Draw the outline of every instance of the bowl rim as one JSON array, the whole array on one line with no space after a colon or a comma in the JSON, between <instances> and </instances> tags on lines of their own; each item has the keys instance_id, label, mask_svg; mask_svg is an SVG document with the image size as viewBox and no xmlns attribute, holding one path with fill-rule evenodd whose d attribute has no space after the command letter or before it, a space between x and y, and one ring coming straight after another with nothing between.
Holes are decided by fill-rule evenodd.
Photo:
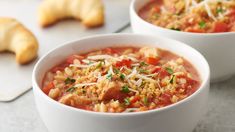
<instances>
[{"instance_id":1,"label":"bowl rim","mask_svg":"<svg viewBox=\"0 0 235 132\"><path fill-rule=\"evenodd\" d=\"M79 44L79 41L91 39L93 39L105 37L123 37L127 36L144 37L149 37L153 38L156 36L150 35L139 34L125 33L121 33L117 34L108 34L96 35L80 38L82 39L72 40L74 41L69 41L51 50L42 56L38 61L34 67L32 75L32 82L34 94L34 98L36 93L42 95L39 97L43 97L46 100L53 104L73 112L81 112L84 114L94 115L99 116L109 116L118 117L129 116L144 115L166 111L171 110L180 105L191 100L200 94L203 90L207 88L209 89L210 77L210 68L208 63L202 54L193 48L179 41L163 37L160 37L168 41L179 43L181 45L194 52L197 56L201 58L205 66L206 70L205 78L201 83L200 87L191 95L180 101L170 105L160 108L144 111L140 112L120 113L116 113L98 112L85 110L76 108L59 103L59 102L52 99L44 93L43 92L38 84L36 80L36 74L40 66L42 61L50 54L57 50L74 44L75 43Z\"/></svg>"},{"instance_id":2,"label":"bowl rim","mask_svg":"<svg viewBox=\"0 0 235 132\"><path fill-rule=\"evenodd\" d=\"M210 37L212 36L217 37L215 36L230 35L235 35L235 32L227 32L211 33L196 33L181 31L177 31L169 29L155 25L146 21L139 16L136 9L135 8L135 4L139 1L141 0L132 0L130 5L129 10L131 19L132 22L132 18L131 16L136 17L138 21L139 21L143 24L146 24L143 26L147 26L154 29L155 30L161 30L167 32L169 32L182 35L200 36L204 36L205 37L210 36Z\"/></svg>"}]
</instances>

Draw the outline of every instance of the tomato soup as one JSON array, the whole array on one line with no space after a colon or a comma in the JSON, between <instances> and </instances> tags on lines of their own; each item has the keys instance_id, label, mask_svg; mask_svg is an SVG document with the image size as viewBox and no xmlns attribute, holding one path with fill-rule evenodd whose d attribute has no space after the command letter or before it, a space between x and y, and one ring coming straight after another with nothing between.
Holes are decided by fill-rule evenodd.
<instances>
[{"instance_id":1,"label":"tomato soup","mask_svg":"<svg viewBox=\"0 0 235 132\"><path fill-rule=\"evenodd\" d=\"M150 0L150 2L141 9L138 14L143 19L148 22L158 26L173 30L179 31L199 33L207 33L230 32L235 32L235 0Z\"/></svg>"},{"instance_id":2,"label":"tomato soup","mask_svg":"<svg viewBox=\"0 0 235 132\"><path fill-rule=\"evenodd\" d=\"M63 104L80 109L99 112L121 113L122 112L138 112L161 108L178 102L186 98L195 92L199 88L201 81L197 71L187 60L168 51L156 48L148 47L136 48L138 47L126 47L116 48L111 47L82 54L75 54L70 56L62 63L54 67L46 73L43 81L42 91L51 98Z\"/></svg>"}]
</instances>

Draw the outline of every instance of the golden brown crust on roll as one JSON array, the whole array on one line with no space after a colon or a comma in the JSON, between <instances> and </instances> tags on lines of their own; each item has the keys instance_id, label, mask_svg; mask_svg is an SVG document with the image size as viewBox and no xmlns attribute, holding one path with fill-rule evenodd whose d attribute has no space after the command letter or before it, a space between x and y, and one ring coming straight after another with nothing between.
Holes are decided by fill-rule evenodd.
<instances>
[{"instance_id":1,"label":"golden brown crust on roll","mask_svg":"<svg viewBox=\"0 0 235 132\"><path fill-rule=\"evenodd\" d=\"M104 8L103 4L101 0L44 0L40 6L39 9L39 24L43 27L45 27L53 24L59 21L60 20L68 18L73 18L79 20L87 27L96 27L104 24Z\"/></svg>"},{"instance_id":2,"label":"golden brown crust on roll","mask_svg":"<svg viewBox=\"0 0 235 132\"><path fill-rule=\"evenodd\" d=\"M0 18L0 52L7 51L8 51L12 52L16 54L16 61L20 64L25 64L31 61L35 58L36 58L38 49L38 43L36 39L33 34L20 23L16 20L12 18Z\"/></svg>"}]
</instances>

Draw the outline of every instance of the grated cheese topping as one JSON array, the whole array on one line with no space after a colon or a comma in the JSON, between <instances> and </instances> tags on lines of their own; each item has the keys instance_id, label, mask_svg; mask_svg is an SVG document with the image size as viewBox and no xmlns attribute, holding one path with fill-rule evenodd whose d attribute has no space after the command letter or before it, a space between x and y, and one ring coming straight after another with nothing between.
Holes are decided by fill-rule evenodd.
<instances>
[{"instance_id":1,"label":"grated cheese topping","mask_svg":"<svg viewBox=\"0 0 235 132\"><path fill-rule=\"evenodd\" d=\"M80 87L87 86L96 85L98 83L83 83L81 84L77 84L73 86L75 87Z\"/></svg>"}]
</instances>

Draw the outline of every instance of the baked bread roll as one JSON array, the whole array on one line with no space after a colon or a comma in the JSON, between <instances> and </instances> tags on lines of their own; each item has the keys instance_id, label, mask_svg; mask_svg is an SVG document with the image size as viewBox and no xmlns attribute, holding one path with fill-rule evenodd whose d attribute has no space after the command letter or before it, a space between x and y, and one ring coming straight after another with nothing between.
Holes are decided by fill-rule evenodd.
<instances>
[{"instance_id":1,"label":"baked bread roll","mask_svg":"<svg viewBox=\"0 0 235 132\"><path fill-rule=\"evenodd\" d=\"M41 4L39 8L39 22L42 27L46 27L47 26L55 23L59 21L60 20L68 18L73 18L79 20L87 27L94 27L98 26L103 25L104 21L104 7L102 1L103 0L44 0Z\"/></svg>"},{"instance_id":2,"label":"baked bread roll","mask_svg":"<svg viewBox=\"0 0 235 132\"><path fill-rule=\"evenodd\" d=\"M16 57L16 61L20 64L25 64L29 62L34 59L37 55L38 47L38 43L36 39L33 34L20 23L16 20L11 18L1 18L0 16L0 52L7 51L9 51L15 53Z\"/></svg>"}]
</instances>

